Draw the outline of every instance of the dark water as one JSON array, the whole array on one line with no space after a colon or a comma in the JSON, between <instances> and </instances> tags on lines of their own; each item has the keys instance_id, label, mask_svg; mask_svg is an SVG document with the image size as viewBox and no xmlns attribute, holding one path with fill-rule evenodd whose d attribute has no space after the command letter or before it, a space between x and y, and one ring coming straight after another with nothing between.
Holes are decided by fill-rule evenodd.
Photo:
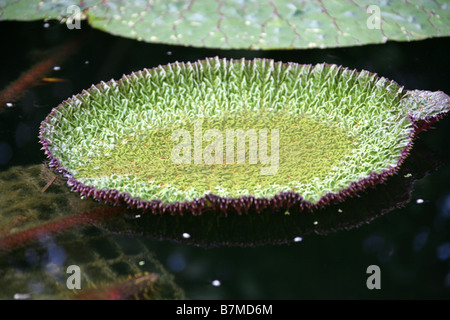
<instances>
[{"instance_id":1,"label":"dark water","mask_svg":"<svg viewBox=\"0 0 450 320\"><path fill-rule=\"evenodd\" d=\"M410 199L401 201L395 209L388 204L389 198L374 197L364 210L382 210L385 200L390 212L367 223L362 222L359 227L330 233L326 235L302 235L302 241L285 244L256 245L248 247L223 246L208 248L166 240L112 234L106 236L129 246L137 237L170 274L190 299L313 299L394 298L407 299L450 298L450 163L445 161L449 156L450 118L446 117L435 125L436 129L421 133L417 145L421 147L422 167L438 156L444 164L436 170L421 167L416 170L430 173L414 183ZM123 74L176 61L195 61L206 57L243 58L264 57L286 62L290 61L311 64L326 62L360 70L365 69L394 80L406 88L450 92L448 77L450 69L449 49L450 39L445 38L407 43L390 42L383 45L321 50L249 51L203 49L142 43L113 36L82 26L81 30L67 30L64 25L52 23L46 28L42 22L24 23L2 23L0 27L2 46L0 65L0 88L4 87L45 56L48 50L79 36L89 37L87 42L47 76L65 80L32 87L0 114L0 170L5 171L15 166L25 166L42 163L45 159L37 138L40 123L52 109L65 99L101 81L120 78ZM367 269L371 265L379 265L381 273L381 290L370 290L366 287ZM98 251L104 255L112 254L107 247ZM219 287L212 284L214 280L220 280ZM391 193L398 191L395 183Z\"/></svg>"}]
</instances>

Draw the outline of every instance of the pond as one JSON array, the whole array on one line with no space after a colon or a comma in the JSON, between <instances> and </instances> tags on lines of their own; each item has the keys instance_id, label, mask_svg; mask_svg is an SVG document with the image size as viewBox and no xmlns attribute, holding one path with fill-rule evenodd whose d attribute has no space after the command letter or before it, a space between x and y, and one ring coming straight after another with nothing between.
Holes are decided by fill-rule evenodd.
<instances>
[{"instance_id":1,"label":"pond","mask_svg":"<svg viewBox=\"0 0 450 320\"><path fill-rule=\"evenodd\" d=\"M119 78L124 74L177 61L192 62L209 57L251 59L257 57L304 64L328 63L373 72L392 80L409 90L418 89L450 93L448 51L450 39L442 38L421 41L331 49L249 51L208 49L145 43L114 36L92 29L84 23L80 30L68 30L63 24L51 22L1 22L0 28L4 45L1 54L0 88L4 88L26 71L33 80L25 87L17 87L14 98L3 103L0 118L0 299L36 299L111 298L111 291L119 298L214 299L413 299L450 298L450 117L445 117L434 125L434 129L421 132L409 156L398 173L384 183L340 204L322 208L318 212L323 219L318 222L306 216L300 221L291 215L274 216L141 217L139 212L106 206L89 199L82 199L67 186L63 178L45 167L46 159L38 139L39 126L52 109L66 99L99 82ZM70 266L78 266L81 274L81 289L67 289ZM368 289L371 272L367 268L378 265L381 288ZM142 289L142 282L150 285L151 289Z\"/></svg>"}]
</instances>

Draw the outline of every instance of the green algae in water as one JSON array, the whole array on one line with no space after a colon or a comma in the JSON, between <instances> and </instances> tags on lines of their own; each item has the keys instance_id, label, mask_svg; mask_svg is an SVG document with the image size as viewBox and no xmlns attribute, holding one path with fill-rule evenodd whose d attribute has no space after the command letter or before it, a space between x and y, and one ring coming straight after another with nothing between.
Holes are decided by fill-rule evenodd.
<instances>
[{"instance_id":1,"label":"green algae in water","mask_svg":"<svg viewBox=\"0 0 450 320\"><path fill-rule=\"evenodd\" d=\"M193 188L202 193L220 186L228 190L234 196L244 195L244 189L250 194L255 190L269 187L276 184L289 185L293 182L310 183L315 177L324 178L333 166L338 165L342 159L351 153L353 144L346 131L334 126L305 117L284 115L280 113L261 116L254 114L239 113L225 117L198 120L172 127L160 128L140 133L123 144L111 150L99 150L100 156L85 159L87 165L78 169L77 178L87 174L94 178L106 177L111 175L131 177L158 186L169 184L173 187L184 191ZM190 136L185 150L179 150L184 162L176 164L172 155L173 150L181 143L173 133L185 130ZM240 146L236 135L240 133L246 133L244 149ZM207 135L210 129L218 130L215 136ZM195 149L197 139L201 140L201 148ZM201 135L195 136L196 128L201 130ZM232 136L231 150L228 145ZM238 150L242 150L242 156Z\"/></svg>"}]
</instances>

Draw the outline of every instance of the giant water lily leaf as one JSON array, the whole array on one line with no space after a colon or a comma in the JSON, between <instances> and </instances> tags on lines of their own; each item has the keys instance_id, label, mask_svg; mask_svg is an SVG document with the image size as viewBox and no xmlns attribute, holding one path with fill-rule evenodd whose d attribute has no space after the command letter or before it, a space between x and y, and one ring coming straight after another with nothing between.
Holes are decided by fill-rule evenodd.
<instances>
[{"instance_id":1,"label":"giant water lily leaf","mask_svg":"<svg viewBox=\"0 0 450 320\"><path fill-rule=\"evenodd\" d=\"M63 19L69 17L68 22L73 25L77 12L94 27L112 34L144 41L178 45L234 49L319 48L349 46L377 43L383 43L388 40L407 41L450 35L450 6L446 0L425 1L416 0L404 1L383 1L376 4L371 0L340 1L328 0L294 1L290 0L272 1L248 0L222 1L200 0L185 1L175 0L137 0L131 1L109 0L68 0L55 2L50 0L5 0L0 6L0 20L18 20Z\"/></svg>"},{"instance_id":2,"label":"giant water lily leaf","mask_svg":"<svg viewBox=\"0 0 450 320\"><path fill-rule=\"evenodd\" d=\"M360 72L333 65L304 65L260 59L250 61L212 58L192 63L176 63L134 73L117 81L103 82L65 101L53 110L41 125L40 139L51 165L68 177L68 183L81 194L114 203L126 202L130 206L174 214L201 213L210 210L244 213L255 207L257 211L295 206L305 210L336 202L383 181L397 171L411 149L413 138L426 125L440 118L450 110L450 98L442 92L408 91L394 82L365 71Z\"/></svg>"}]
</instances>

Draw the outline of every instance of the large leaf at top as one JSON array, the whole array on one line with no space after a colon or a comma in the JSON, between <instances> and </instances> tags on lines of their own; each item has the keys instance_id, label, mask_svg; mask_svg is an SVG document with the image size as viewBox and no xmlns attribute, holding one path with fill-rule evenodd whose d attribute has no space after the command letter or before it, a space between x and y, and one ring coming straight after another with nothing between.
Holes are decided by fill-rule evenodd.
<instances>
[{"instance_id":1,"label":"large leaf at top","mask_svg":"<svg viewBox=\"0 0 450 320\"><path fill-rule=\"evenodd\" d=\"M383 43L388 40L407 41L450 35L450 3L446 0L375 1L371 0L282 0L278 1L260 0L134 0L127 1L117 0L64 0L55 2L51 0L0 0L0 20L64 19L72 13L67 10L70 5L77 5L92 26L113 34L149 42L230 49L260 49L317 48L349 46L376 43ZM379 7L379 28L377 28L375 16ZM367 9L373 5L379 6L373 11Z\"/></svg>"}]
</instances>

